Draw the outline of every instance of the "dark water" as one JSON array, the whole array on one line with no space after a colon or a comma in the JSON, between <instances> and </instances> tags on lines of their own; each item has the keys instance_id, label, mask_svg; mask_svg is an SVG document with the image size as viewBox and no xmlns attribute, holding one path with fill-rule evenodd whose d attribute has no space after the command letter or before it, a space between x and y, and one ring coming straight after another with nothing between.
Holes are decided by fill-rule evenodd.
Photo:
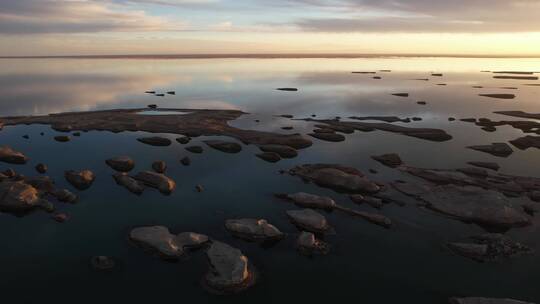
<instances>
[{"instance_id":1,"label":"dark water","mask_svg":"<svg viewBox=\"0 0 540 304\"><path fill-rule=\"evenodd\" d=\"M58 209L69 214L72 219L62 224L54 222L47 213L37 212L21 218L6 214L0 215L0 259L2 298L9 303L93 303L97 301L126 303L179 302L185 301L250 303L355 301L367 303L444 303L449 296L507 297L531 301L540 301L540 266L538 253L494 264L480 264L451 254L443 248L444 242L483 232L479 227L444 218L410 204L404 207L386 205L380 212L394 220L394 227L388 230L339 213L325 214L337 233L325 237L331 245L330 255L305 258L293 249L297 229L288 222L285 211L296 207L273 198L272 193L303 191L332 197L342 205L373 212L368 206L354 206L346 196L278 174L278 170L306 163L338 163L359 168L373 179L383 181L408 178L371 160L370 155L397 152L409 165L434 168L453 168L464 166L467 161L497 161L505 173L540 177L540 150L517 151L505 159L466 149L468 145L507 141L523 136L521 131L505 126L490 134L470 124L448 121L448 117L487 117L495 120L510 119L493 113L502 109L540 113L540 87L522 85L536 81L498 80L480 70L540 70L540 59L472 59L388 58L383 59L280 59L166 60L0 60L0 115L33 115L67 111L140 107L152 103L165 107L192 108L235 108L251 112L231 124L239 127L271 131L309 133L313 124L274 117L275 114L293 114L304 118L316 113L318 117L381 115L418 116L424 119L406 126L443 128L454 137L451 141L436 143L380 131L348 135L344 143L330 143L314 140L314 146L301 152L299 157L270 165L255 157L256 147L246 145L240 154L230 155L206 148L202 155L191 155L192 165L184 168L178 159L189 154L176 141L171 147L151 147L135 141L145 133L88 132L68 143L58 143L51 139L58 133L46 126L5 127L0 133L0 141L26 153L32 160L25 166L0 165L1 170L11 167L24 175L35 175L34 165L43 161L58 185L72 189L62 177L65 170L90 168L98 175L92 188L80 193L79 203L75 205L57 205ZM208 295L199 284L207 268L204 252L197 252L177 263L164 262L131 245L126 238L130 230L137 225L166 225L172 232L193 231L207 234L241 249L258 269L260 276L256 286L239 295L228 297ZM148 169L155 159L168 162L168 174L180 186L170 197L148 190L140 198L115 185L104 159L123 154L133 156L139 170ZM233 238L222 228L226 219L239 217L265 218L290 236L269 249ZM509 235L539 251L540 238L536 219L533 226L510 231ZM121 265L112 273L94 272L89 265L89 258L95 255L108 255L116 258ZM518 95L513 101L478 97L480 93L510 93ZM373 75L351 74L350 71L372 71L390 68L391 73L379 73L381 80L372 80ZM177 91L175 96L157 97L143 93L148 90ZM299 92L276 92L276 87L299 87ZM409 99L391 96L397 92L409 92ZM206 188L199 194L193 189L199 183ZM431 71L444 73L444 77L429 77ZM279 130L288 124L296 128L292 131ZM378 169L379 174L367 173L370 168ZM506 86L518 87L514 90L497 89ZM426 106L416 105L419 100L428 101ZM431 81L412 80L428 77ZM485 89L472 89L481 84Z\"/></svg>"}]
</instances>

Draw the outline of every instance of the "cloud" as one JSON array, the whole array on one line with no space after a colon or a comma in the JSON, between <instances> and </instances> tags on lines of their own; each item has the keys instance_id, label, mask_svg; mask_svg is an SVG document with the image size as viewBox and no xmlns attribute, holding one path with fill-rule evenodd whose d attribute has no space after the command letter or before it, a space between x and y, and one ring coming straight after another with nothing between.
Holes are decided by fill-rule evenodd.
<instances>
[{"instance_id":1,"label":"cloud","mask_svg":"<svg viewBox=\"0 0 540 304\"><path fill-rule=\"evenodd\" d=\"M55 33L80 33L113 32L158 31L174 29L178 30L184 28L186 24L179 22L171 22L161 17L150 16L141 10L130 10L122 9L109 1L71 0L1 0L0 5L0 34L32 34Z\"/></svg>"},{"instance_id":2,"label":"cloud","mask_svg":"<svg viewBox=\"0 0 540 304\"><path fill-rule=\"evenodd\" d=\"M322 10L327 7L342 12L333 16L301 18L295 22L301 30L318 32L431 32L470 33L511 32L533 32L540 31L540 19L536 17L540 7L540 2L535 0L455 0L451 1L443 0L344 0L340 1L292 0L283 0L287 3L293 4L299 7L307 5Z\"/></svg>"}]
</instances>

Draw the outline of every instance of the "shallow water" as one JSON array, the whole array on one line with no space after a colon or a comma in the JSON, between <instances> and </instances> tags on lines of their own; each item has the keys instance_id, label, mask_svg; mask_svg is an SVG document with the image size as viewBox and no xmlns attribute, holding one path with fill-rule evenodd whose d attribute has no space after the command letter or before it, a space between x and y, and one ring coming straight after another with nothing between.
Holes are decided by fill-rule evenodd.
<instances>
[{"instance_id":1,"label":"shallow water","mask_svg":"<svg viewBox=\"0 0 540 304\"><path fill-rule=\"evenodd\" d=\"M500 80L482 70L540 71L540 59L380 58L364 59L254 59L174 60L68 59L0 60L0 115L33 115L72 111L145 107L148 103L168 108L240 109L248 113L230 124L241 128L290 133L310 133L314 123L274 117L280 114L324 118L377 115L419 116L423 121L397 125L442 128L454 137L451 141L433 142L380 131L347 135L343 143L330 143L313 139L315 145L300 152L299 157L271 164L254 157L256 146L243 146L242 153L230 155L205 147L202 155L191 154L175 141L168 147L151 147L136 141L145 132L87 132L67 143L55 142L52 138L59 133L43 125L5 127L0 133L0 142L28 154L32 161L23 166L0 164L1 171L10 167L25 175L35 175L34 165L43 161L58 185L72 189L63 178L64 170L90 168L98 177L90 189L80 192L79 204L56 206L72 217L61 225L41 211L22 217L0 214L0 237L3 241L0 259L2 295L10 303L122 302L181 301L260 303L307 301L318 303L352 299L368 303L445 303L449 296L506 297L540 302L540 266L538 253L494 264L480 264L449 253L443 246L444 242L484 232L480 227L445 218L410 204L404 207L386 205L380 212L394 220L394 227L388 230L336 212L325 214L337 233L324 238L331 244L330 255L305 258L293 249L297 229L288 222L284 212L297 207L273 198L272 193L303 191L332 197L342 205L373 212L368 206L356 206L344 195L279 174L278 170L306 163L338 163L358 168L375 180L411 179L370 159L371 155L397 152L408 165L431 168L462 168L467 161L495 161L501 165L501 172L540 177L540 150L517 150L509 158L499 158L464 148L469 145L508 141L523 136L522 131L508 127L498 127L496 132L488 133L469 123L448 121L448 117L486 117L495 120L526 120L497 115L493 111L512 110L539 113L540 87L523 85L540 81ZM208 294L198 284L207 269L204 252L195 252L187 259L173 264L154 258L128 242L127 235L135 225L167 225L172 232L193 231L207 234L241 249L251 260L260 275L256 286L237 296L221 297ZM116 185L104 160L125 153L137 162L136 170L149 169L154 160L165 160L169 167L167 174L177 182L179 188L170 196L147 190L140 198ZM263 217L290 235L270 249L232 238L223 227L225 219L239 217ZM533 226L509 231L510 236L539 251L538 217ZM112 273L98 273L89 267L89 258L95 255L108 255L116 258L121 265ZM513 100L492 99L478 95L506 92L517 96ZM383 79L375 80L372 74L352 74L351 71L374 71L393 70L376 74ZM176 95L155 96L143 93L150 90L160 93L176 90ZM184 168L178 160L187 154L192 160L192 165ZM297 87L299 92L276 91L280 87ZM204 185L205 192L197 193L193 187L198 184ZM401 92L410 93L408 98L391 96ZM221 137L198 137L191 144L208 139ZM444 77L430 77L431 72L444 73ZM292 131L280 130L284 126L294 126ZM377 169L378 174L368 173L369 168ZM163 134L173 140L178 135ZM416 101L426 101L427 105L418 105ZM500 87L518 87L513 90Z\"/></svg>"}]
</instances>

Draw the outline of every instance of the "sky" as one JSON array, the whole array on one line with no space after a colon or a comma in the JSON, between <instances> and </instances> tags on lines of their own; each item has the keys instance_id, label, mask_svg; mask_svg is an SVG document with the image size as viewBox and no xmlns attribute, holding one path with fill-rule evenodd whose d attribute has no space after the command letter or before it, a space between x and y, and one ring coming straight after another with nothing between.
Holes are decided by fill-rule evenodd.
<instances>
[{"instance_id":1,"label":"sky","mask_svg":"<svg viewBox=\"0 0 540 304\"><path fill-rule=\"evenodd\" d=\"M540 55L540 0L234 0L0 0L0 56L85 55L164 54L321 53L401 54L517 55Z\"/></svg>"}]
</instances>

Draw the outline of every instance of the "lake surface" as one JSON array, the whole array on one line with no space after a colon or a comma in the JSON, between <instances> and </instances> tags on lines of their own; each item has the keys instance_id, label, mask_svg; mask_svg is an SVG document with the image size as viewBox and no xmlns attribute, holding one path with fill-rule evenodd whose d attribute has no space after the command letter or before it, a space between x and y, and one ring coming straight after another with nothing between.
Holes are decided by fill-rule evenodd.
<instances>
[{"instance_id":1,"label":"lake surface","mask_svg":"<svg viewBox=\"0 0 540 304\"><path fill-rule=\"evenodd\" d=\"M495 120L523 120L492 113L510 109L540 114L540 86L526 86L540 81L493 79L493 74L480 71L540 71L540 59L446 58L368 58L364 59L202 59L191 60L113 59L0 59L0 115L37 115L61 112L146 107L149 103L165 108L194 109L239 109L249 113L230 123L236 127L284 133L310 133L314 123L275 117L279 114L323 118L375 115L379 116L422 117L421 121L398 125L444 129L454 138L447 142L434 142L381 131L346 135L346 142L332 143L313 139L314 145L293 158L270 164L253 156L259 150L250 144L237 154L225 154L201 144L206 151L199 155L188 153L177 141L168 147L152 147L136 141L145 132L87 132L67 143L54 142L53 137L62 134L45 125L3 127L0 142L25 153L32 160L26 165L0 164L0 170L11 168L25 175L37 175L33 166L43 161L58 185L76 191L62 178L65 170L90 168L98 176L90 189L77 193L81 197L76 205L57 205L58 209L71 215L69 221L59 224L43 211L20 217L0 214L0 260L2 296L7 303L93 303L98 302L145 303L161 301L215 303L249 303L357 301L367 303L445 303L450 296L475 296L512 298L528 301L540 301L540 259L537 253L495 263L478 263L448 252L443 243L485 232L479 227L444 217L410 204L402 207L389 203L380 212L393 220L394 226L389 230L337 212L324 214L336 232L325 237L331 248L327 256L304 257L295 250L296 229L288 220L284 211L298 208L273 197L274 193L302 191L331 197L341 204L359 210L378 212L365 205L354 205L346 196L277 172L303 163L337 163L358 168L372 179L383 182L411 178L375 162L369 156L395 152L409 165L428 168L460 168L470 161L496 161L504 173L540 177L540 153L539 149L516 150L506 159L464 148L471 145L507 142L525 134L508 126L498 127L496 132L486 132L472 124L458 121L450 122L448 118L486 117ZM259 271L258 284L243 293L225 297L208 294L199 284L207 269L206 255L201 250L176 263L165 262L132 245L127 238L132 227L163 224L175 233L190 231L203 233L241 249ZM170 197L151 190L138 197L116 185L104 159L127 154L137 161L135 171L150 169L152 161L163 160L168 164L167 174L177 182L178 188ZM224 228L224 220L245 217L265 218L289 236L270 248L232 238ZM530 227L509 230L508 235L538 251L540 246L537 216ZM95 255L113 256L120 265L110 273L97 272L90 267L89 258ZM516 99L506 100L478 96L493 93L516 94ZM144 91L175 91L175 95L155 96ZM189 155L193 163L187 168L178 160ZM298 87L298 92L277 91L279 87ZM377 71L377 75L350 73L354 71ZM197 143L215 137L197 137L191 143ZM201 194L194 190L197 183L206 188ZM407 98L390 95L403 92L411 94ZM285 126L294 126L292 131L280 130ZM432 77L430 73L443 73L443 77ZM174 140L178 135L162 134Z\"/></svg>"}]
</instances>

